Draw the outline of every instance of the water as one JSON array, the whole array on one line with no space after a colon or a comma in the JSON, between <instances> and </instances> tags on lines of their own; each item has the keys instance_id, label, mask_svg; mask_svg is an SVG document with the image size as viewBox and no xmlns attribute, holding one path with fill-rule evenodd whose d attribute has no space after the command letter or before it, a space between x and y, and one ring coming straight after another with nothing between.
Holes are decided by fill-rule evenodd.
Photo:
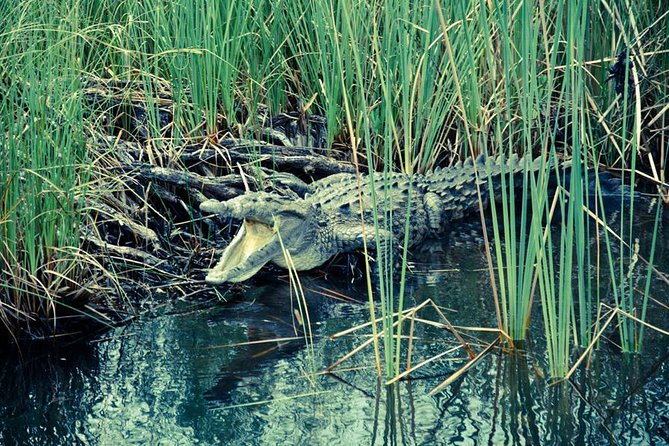
<instances>
[{"instance_id":1,"label":"water","mask_svg":"<svg viewBox=\"0 0 669 446\"><path fill-rule=\"evenodd\" d=\"M367 305L324 296L321 287L365 301L365 285L304 278L315 337L312 356L293 327L294 319L289 286L278 280L231 297L229 303L176 301L159 314L85 341L59 346L35 346L21 356L5 354L0 365L0 444L41 445L82 444L101 445L282 444L316 445L399 444L669 444L669 339L649 332L644 355L621 355L610 341L602 342L587 372L582 367L568 384L549 386L541 317L537 307L529 341L513 354L493 351L442 392L430 397L427 393L466 362L466 355L459 350L414 373L413 379L390 386L378 385L370 347L340 365L343 370L333 375L318 374L364 340L366 331L334 340L328 336L367 320ZM410 281L410 306L429 298L451 310L445 314L453 324L490 327L496 325L482 248L476 243L450 239L442 244L436 243L415 255L415 268ZM458 345L454 337L440 329L417 324L413 364ZM666 310L651 311L651 322L666 328L669 324ZM485 333L469 340L478 353L494 336ZM669 255L663 243L658 252L660 270L669 267ZM666 297L667 287L657 283L653 293L658 298ZM281 338L285 341L234 345ZM434 311L422 315L434 319Z\"/></svg>"}]
</instances>

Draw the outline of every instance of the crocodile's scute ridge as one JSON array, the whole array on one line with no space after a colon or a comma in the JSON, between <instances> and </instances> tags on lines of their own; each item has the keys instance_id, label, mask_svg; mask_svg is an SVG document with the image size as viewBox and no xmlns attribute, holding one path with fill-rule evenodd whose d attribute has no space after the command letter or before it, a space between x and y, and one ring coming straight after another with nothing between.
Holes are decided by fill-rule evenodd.
<instances>
[{"instance_id":1,"label":"crocodile's scute ridge","mask_svg":"<svg viewBox=\"0 0 669 446\"><path fill-rule=\"evenodd\" d=\"M293 266L298 270L310 269L320 266L337 253L352 251L362 248L364 239L372 249L376 246L375 222L379 229L378 236L398 241L403 239L407 210L411 213L409 247L447 228L451 222L478 211L479 205L479 188L483 205L487 204L490 188L487 183L492 180L493 196L497 197L502 186L509 182L500 180L502 171L513 176L547 167L540 157L534 160L514 156L504 159L481 156L474 160L470 159L427 175L415 174L411 176L400 173L374 173L373 181L366 175L343 173L333 175L310 184L303 198L290 198L264 192L248 193L223 203L210 200L201 205L202 210L241 220L250 220L272 227L277 236L252 255L231 256L228 247L222 258L239 258L239 264L219 264L208 273L207 283L238 282L249 276L249 271L256 271L268 261L284 267ZM379 210L375 219L374 202ZM282 244L289 256L281 248Z\"/></svg>"}]
</instances>

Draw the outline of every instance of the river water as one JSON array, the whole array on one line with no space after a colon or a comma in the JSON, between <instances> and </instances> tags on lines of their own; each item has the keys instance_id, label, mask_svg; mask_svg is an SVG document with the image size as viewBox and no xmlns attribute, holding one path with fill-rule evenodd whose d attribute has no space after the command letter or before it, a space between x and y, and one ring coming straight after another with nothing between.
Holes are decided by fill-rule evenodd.
<instances>
[{"instance_id":1,"label":"river water","mask_svg":"<svg viewBox=\"0 0 669 446\"><path fill-rule=\"evenodd\" d=\"M443 329L417 324L412 352L412 364L450 349L455 350L414 373L413 378L387 387L376 381L372 349L368 347L341 364L335 374L322 374L323 370L367 339L368 329L333 340L329 336L368 320L365 283L303 276L313 334L312 348L307 348L288 283L279 279L226 295L227 301L171 301L131 324L79 342L24 348L21 354L4 354L0 366L0 443L7 445L186 445L205 444L260 445L487 444L669 444L669 339L647 330L646 348L642 355L622 355L615 346L615 332L609 329L586 370L583 366L569 382L550 386L540 306L536 304L529 340L512 353L494 349L464 375L433 397L427 393L467 362L457 340ZM495 318L482 244L460 236L433 243L414 255L406 306L416 305L428 299L445 308L445 315L454 325L495 327ZM669 326L669 312L655 304L650 312L650 322L665 328ZM478 353L495 336L490 333L472 333L467 339ZM658 269L669 270L669 249L662 242L658 249ZM667 286L655 280L652 294L666 303ZM421 316L437 321L435 311L426 310Z\"/></svg>"}]
</instances>

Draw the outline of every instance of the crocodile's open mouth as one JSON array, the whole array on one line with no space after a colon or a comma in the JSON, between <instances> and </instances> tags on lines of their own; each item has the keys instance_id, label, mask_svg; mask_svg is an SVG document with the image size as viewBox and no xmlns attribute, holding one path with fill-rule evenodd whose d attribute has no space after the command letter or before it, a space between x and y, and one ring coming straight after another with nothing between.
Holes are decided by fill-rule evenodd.
<instances>
[{"instance_id":1,"label":"crocodile's open mouth","mask_svg":"<svg viewBox=\"0 0 669 446\"><path fill-rule=\"evenodd\" d=\"M205 280L209 284L219 284L225 282L240 282L251 277L263 267L273 256L268 252L273 250L270 244L276 243L276 232L275 228L264 223L245 219L238 232L225 250L220 261L215 268L210 271Z\"/></svg>"}]
</instances>

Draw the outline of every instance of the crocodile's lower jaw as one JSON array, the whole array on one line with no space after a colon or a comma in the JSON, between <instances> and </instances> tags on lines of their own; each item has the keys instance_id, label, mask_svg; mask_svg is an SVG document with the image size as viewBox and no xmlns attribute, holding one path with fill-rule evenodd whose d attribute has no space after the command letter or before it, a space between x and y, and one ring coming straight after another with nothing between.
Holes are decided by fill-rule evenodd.
<instances>
[{"instance_id":1,"label":"crocodile's lower jaw","mask_svg":"<svg viewBox=\"0 0 669 446\"><path fill-rule=\"evenodd\" d=\"M238 232L223 253L222 257L216 267L209 271L204 281L212 286L226 282L241 282L251 277L255 274L266 264L268 260L254 264L246 264L241 268L236 268L246 262L252 254L262 250L267 245L275 239L276 235L274 229L268 225L263 223L249 220L244 221Z\"/></svg>"}]
</instances>

